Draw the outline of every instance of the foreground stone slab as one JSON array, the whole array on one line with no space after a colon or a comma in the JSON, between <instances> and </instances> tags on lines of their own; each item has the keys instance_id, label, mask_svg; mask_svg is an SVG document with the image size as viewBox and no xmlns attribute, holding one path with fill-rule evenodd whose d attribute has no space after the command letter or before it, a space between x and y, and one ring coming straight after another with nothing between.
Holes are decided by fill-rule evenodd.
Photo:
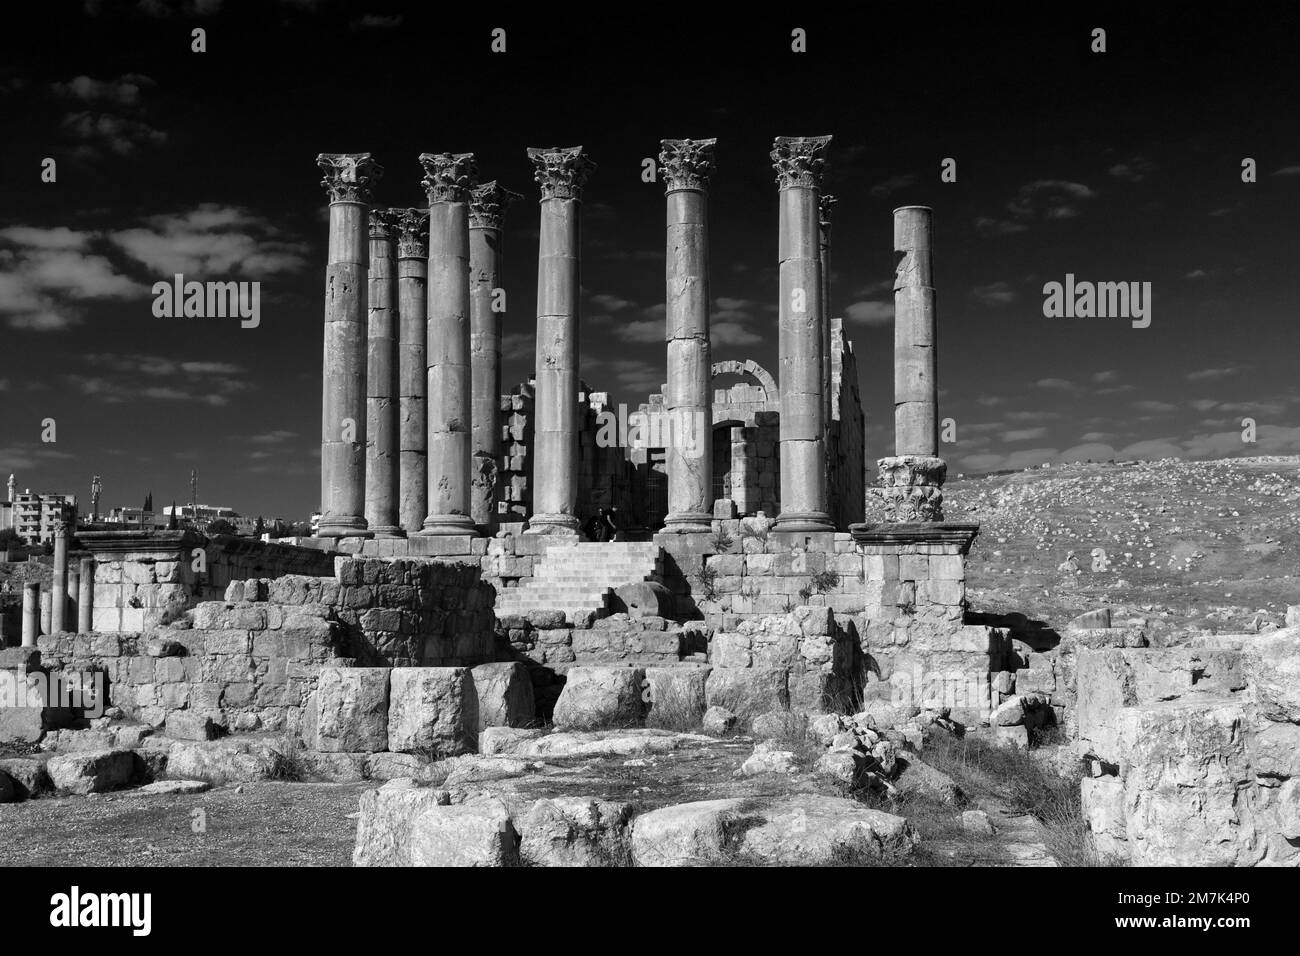
<instances>
[{"instance_id":1,"label":"foreground stone slab","mask_svg":"<svg viewBox=\"0 0 1300 956\"><path fill-rule=\"evenodd\" d=\"M547 730L537 728L485 727L479 734L478 743L479 753L483 755L512 754L527 742L546 736Z\"/></svg>"},{"instance_id":2,"label":"foreground stone slab","mask_svg":"<svg viewBox=\"0 0 1300 956\"><path fill-rule=\"evenodd\" d=\"M643 690L645 671L640 668L579 666L571 668L567 673L567 680L554 709L553 721L557 728L568 730L591 730L603 727L634 726L642 721L644 713Z\"/></svg>"},{"instance_id":3,"label":"foreground stone slab","mask_svg":"<svg viewBox=\"0 0 1300 956\"><path fill-rule=\"evenodd\" d=\"M688 803L667 807L638 816L633 824L632 853L635 866L662 867L706 866L716 862L732 844L745 819L742 808L746 802L741 799L723 799Z\"/></svg>"},{"instance_id":4,"label":"foreground stone slab","mask_svg":"<svg viewBox=\"0 0 1300 956\"><path fill-rule=\"evenodd\" d=\"M844 865L864 856L879 859L890 847L908 853L916 840L904 817L865 807L850 799L800 794L783 799L773 805L753 812L761 815L763 823L745 828L737 846L739 855L761 865L800 866Z\"/></svg>"},{"instance_id":5,"label":"foreground stone slab","mask_svg":"<svg viewBox=\"0 0 1300 956\"><path fill-rule=\"evenodd\" d=\"M152 748L165 749L167 755L166 768L169 775L176 778L199 779L217 783L247 782L266 779L272 776L284 755L292 753L295 749L290 741L277 735L224 738L216 741L173 741L153 737L149 742Z\"/></svg>"},{"instance_id":6,"label":"foreground stone slab","mask_svg":"<svg viewBox=\"0 0 1300 956\"><path fill-rule=\"evenodd\" d=\"M135 756L130 750L108 750L73 754L52 757L46 765L46 770L56 790L74 794L84 794L110 791L126 786L132 778L135 768Z\"/></svg>"},{"instance_id":7,"label":"foreground stone slab","mask_svg":"<svg viewBox=\"0 0 1300 956\"><path fill-rule=\"evenodd\" d=\"M135 792L142 795L177 795L194 794L204 792L211 788L211 784L207 781L195 780L170 779L154 782L138 788Z\"/></svg>"},{"instance_id":8,"label":"foreground stone slab","mask_svg":"<svg viewBox=\"0 0 1300 956\"><path fill-rule=\"evenodd\" d=\"M446 791L390 785L362 794L353 862L357 866L491 867L513 865L518 861L518 838L505 805L494 799L451 806Z\"/></svg>"},{"instance_id":9,"label":"foreground stone slab","mask_svg":"<svg viewBox=\"0 0 1300 956\"><path fill-rule=\"evenodd\" d=\"M360 668L328 667L321 670L316 692L309 703L304 719L305 733L310 749L326 752L376 752L388 749L390 668Z\"/></svg>"},{"instance_id":10,"label":"foreground stone slab","mask_svg":"<svg viewBox=\"0 0 1300 956\"><path fill-rule=\"evenodd\" d=\"M711 667L698 665L681 665L662 667L647 667L645 673L649 696L649 712L646 720L654 726L669 727L681 729L700 727L706 710L706 683Z\"/></svg>"},{"instance_id":11,"label":"foreground stone slab","mask_svg":"<svg viewBox=\"0 0 1300 956\"><path fill-rule=\"evenodd\" d=\"M386 739L388 746L379 748L395 752L418 753L435 757L447 757L470 752L474 749L476 725L474 687L467 668L424 667L406 668L392 668Z\"/></svg>"},{"instance_id":12,"label":"foreground stone slab","mask_svg":"<svg viewBox=\"0 0 1300 956\"><path fill-rule=\"evenodd\" d=\"M563 732L519 739L507 750L496 751L524 758L630 756L668 752L687 747L713 743L712 738L702 735L651 729L633 729L625 731Z\"/></svg>"},{"instance_id":13,"label":"foreground stone slab","mask_svg":"<svg viewBox=\"0 0 1300 956\"><path fill-rule=\"evenodd\" d=\"M633 810L631 804L584 797L557 797L537 801L521 822L520 859L525 865L555 867L597 867L626 866L631 864L630 821Z\"/></svg>"}]
</instances>

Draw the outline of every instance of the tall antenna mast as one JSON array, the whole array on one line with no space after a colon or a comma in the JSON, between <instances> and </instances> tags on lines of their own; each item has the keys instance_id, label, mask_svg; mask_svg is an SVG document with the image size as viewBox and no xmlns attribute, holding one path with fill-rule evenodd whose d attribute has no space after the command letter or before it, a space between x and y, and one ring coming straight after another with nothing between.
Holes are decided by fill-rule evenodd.
<instances>
[{"instance_id":1,"label":"tall antenna mast","mask_svg":"<svg viewBox=\"0 0 1300 956\"><path fill-rule=\"evenodd\" d=\"M198 481L196 469L192 469L190 478L191 490L191 516L192 520L197 520L197 491Z\"/></svg>"}]
</instances>

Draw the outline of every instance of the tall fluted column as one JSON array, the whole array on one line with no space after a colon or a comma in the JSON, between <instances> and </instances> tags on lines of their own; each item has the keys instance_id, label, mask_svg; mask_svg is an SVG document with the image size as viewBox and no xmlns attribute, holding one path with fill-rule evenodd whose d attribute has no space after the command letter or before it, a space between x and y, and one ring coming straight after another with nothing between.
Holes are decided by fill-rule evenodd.
<instances>
[{"instance_id":1,"label":"tall fluted column","mask_svg":"<svg viewBox=\"0 0 1300 956\"><path fill-rule=\"evenodd\" d=\"M79 582L78 611L77 629L79 633L88 633L93 630L94 560L88 557L82 559L80 563L81 568Z\"/></svg>"},{"instance_id":2,"label":"tall fluted column","mask_svg":"<svg viewBox=\"0 0 1300 956\"><path fill-rule=\"evenodd\" d=\"M25 583L23 590L21 647L35 647L39 633L40 601L40 585L36 582Z\"/></svg>"},{"instance_id":3,"label":"tall fluted column","mask_svg":"<svg viewBox=\"0 0 1300 956\"><path fill-rule=\"evenodd\" d=\"M942 485L946 476L946 463L937 456L937 403L935 293L933 284L931 246L932 211L929 207L910 206L894 210L894 249L897 262L895 284L895 456L879 460L881 491L889 519L897 522L942 521Z\"/></svg>"},{"instance_id":4,"label":"tall fluted column","mask_svg":"<svg viewBox=\"0 0 1300 956\"><path fill-rule=\"evenodd\" d=\"M474 521L470 514L470 440L471 436L469 306L469 252L468 203L477 175L473 154L427 153L420 156L429 206L428 335L427 339L428 453L428 511L421 534L475 534Z\"/></svg>"},{"instance_id":5,"label":"tall fluted column","mask_svg":"<svg viewBox=\"0 0 1300 956\"><path fill-rule=\"evenodd\" d=\"M580 266L580 206L582 189L594 166L579 147L527 149L541 191L537 309L533 497L533 512L527 533L577 534L577 492L578 381Z\"/></svg>"},{"instance_id":6,"label":"tall fluted column","mask_svg":"<svg viewBox=\"0 0 1300 956\"><path fill-rule=\"evenodd\" d=\"M711 531L713 492L712 486L711 353L709 330L709 303L707 190L712 170L716 139L695 140L661 140L660 162L665 182L667 211L666 226L666 299L667 387L665 405L671 431L666 450L668 508L663 531L681 533Z\"/></svg>"},{"instance_id":7,"label":"tall fluted column","mask_svg":"<svg viewBox=\"0 0 1300 956\"><path fill-rule=\"evenodd\" d=\"M503 303L497 296L502 266L502 229L505 212L511 203L523 197L492 181L478 186L471 195L470 214L471 397L471 516L481 530L490 531L495 524L494 494L501 452L501 343L503 327Z\"/></svg>"},{"instance_id":8,"label":"tall fluted column","mask_svg":"<svg viewBox=\"0 0 1300 956\"><path fill-rule=\"evenodd\" d=\"M368 209L371 187L383 173L368 153L353 154L320 154L316 162L325 172L323 183L329 195L329 246L326 287L323 376L321 474L321 516L318 534L325 537L356 536L365 533L366 363L366 314L368 242Z\"/></svg>"},{"instance_id":9,"label":"tall fluted column","mask_svg":"<svg viewBox=\"0 0 1300 956\"><path fill-rule=\"evenodd\" d=\"M771 156L780 189L779 261L780 265L779 345L781 409L780 432L780 512L774 529L778 531L833 531L826 503L825 440L822 388L823 360L823 316L819 213L820 186L825 163L823 154L832 137L777 137Z\"/></svg>"},{"instance_id":10,"label":"tall fluted column","mask_svg":"<svg viewBox=\"0 0 1300 956\"><path fill-rule=\"evenodd\" d=\"M51 610L50 633L60 633L66 629L67 593L68 530L65 521L59 520L54 523L53 532L53 560L51 596Z\"/></svg>"},{"instance_id":11,"label":"tall fluted column","mask_svg":"<svg viewBox=\"0 0 1300 956\"><path fill-rule=\"evenodd\" d=\"M427 377L428 237L429 216L427 210L413 208L402 211L398 235L398 272L399 322L398 345L399 411L399 519L402 529L411 534L419 532L428 513L427 428L426 381Z\"/></svg>"},{"instance_id":12,"label":"tall fluted column","mask_svg":"<svg viewBox=\"0 0 1300 956\"><path fill-rule=\"evenodd\" d=\"M398 422L396 346L397 300L395 260L397 228L400 210L370 210L369 246L367 350L368 354L366 386L367 403L365 516L369 532L378 537L400 537L403 531L398 524Z\"/></svg>"}]
</instances>

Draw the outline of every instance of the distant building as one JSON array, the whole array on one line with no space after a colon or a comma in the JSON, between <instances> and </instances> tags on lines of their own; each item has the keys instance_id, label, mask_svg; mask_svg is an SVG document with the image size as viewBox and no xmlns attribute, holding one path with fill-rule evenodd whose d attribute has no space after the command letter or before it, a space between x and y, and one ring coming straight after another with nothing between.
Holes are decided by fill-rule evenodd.
<instances>
[{"instance_id":1,"label":"distant building","mask_svg":"<svg viewBox=\"0 0 1300 956\"><path fill-rule=\"evenodd\" d=\"M242 535L251 535L255 533L257 521L255 517L244 517L232 508L200 504L194 505L165 506L163 510L164 526L174 513L179 524L187 525L201 531L205 531L210 523L219 519L228 522Z\"/></svg>"},{"instance_id":2,"label":"distant building","mask_svg":"<svg viewBox=\"0 0 1300 956\"><path fill-rule=\"evenodd\" d=\"M62 520L75 529L77 516L77 499L75 495L47 493L33 493L26 489L22 493L12 492L11 500L4 502L0 510L0 529L11 528L29 545L52 542L55 522Z\"/></svg>"},{"instance_id":3,"label":"distant building","mask_svg":"<svg viewBox=\"0 0 1300 956\"><path fill-rule=\"evenodd\" d=\"M170 521L166 515L158 513L151 509L127 507L119 507L111 510L109 514L101 518L104 523L117 526L124 530L152 530L165 529Z\"/></svg>"}]
</instances>

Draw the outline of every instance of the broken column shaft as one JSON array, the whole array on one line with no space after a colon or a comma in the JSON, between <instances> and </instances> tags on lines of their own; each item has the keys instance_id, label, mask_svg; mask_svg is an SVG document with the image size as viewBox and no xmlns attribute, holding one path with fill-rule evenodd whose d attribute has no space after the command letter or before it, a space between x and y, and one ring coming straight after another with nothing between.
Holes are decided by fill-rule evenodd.
<instances>
[{"instance_id":1,"label":"broken column shaft","mask_svg":"<svg viewBox=\"0 0 1300 956\"><path fill-rule=\"evenodd\" d=\"M36 646L39 629L40 605L40 585L36 581L24 584L23 593L21 647L32 647Z\"/></svg>"},{"instance_id":2,"label":"broken column shaft","mask_svg":"<svg viewBox=\"0 0 1300 956\"><path fill-rule=\"evenodd\" d=\"M318 535L328 537L354 536L365 532L366 377L368 217L371 186L383 172L367 153L355 154L320 154L316 162L325 172L323 183L329 195L329 261L327 266L324 340L321 469L321 516Z\"/></svg>"},{"instance_id":3,"label":"broken column shaft","mask_svg":"<svg viewBox=\"0 0 1300 956\"><path fill-rule=\"evenodd\" d=\"M88 557L81 560L80 565L79 590L77 608L77 627L78 633L88 633L93 630L94 580L94 560Z\"/></svg>"},{"instance_id":4,"label":"broken column shaft","mask_svg":"<svg viewBox=\"0 0 1300 956\"><path fill-rule=\"evenodd\" d=\"M829 531L834 529L827 510L824 412L822 383L823 365L823 320L819 204L825 150L832 137L779 137L771 154L779 188L779 256L780 266L779 345L781 410L780 429L780 510L775 531Z\"/></svg>"},{"instance_id":5,"label":"broken column shaft","mask_svg":"<svg viewBox=\"0 0 1300 956\"><path fill-rule=\"evenodd\" d=\"M66 523L61 520L54 523L53 538L53 563L52 576L50 633L58 633L66 630L66 619L68 603L67 587L68 581L68 531Z\"/></svg>"},{"instance_id":6,"label":"broken column shaft","mask_svg":"<svg viewBox=\"0 0 1300 956\"><path fill-rule=\"evenodd\" d=\"M895 281L895 456L879 460L881 493L890 520L899 522L942 521L942 485L946 475L946 464L937 455L937 408L935 288L933 284L931 246L932 211L929 207L911 206L894 210L894 249L897 262Z\"/></svg>"},{"instance_id":7,"label":"broken column shaft","mask_svg":"<svg viewBox=\"0 0 1300 956\"><path fill-rule=\"evenodd\" d=\"M668 512L664 520L664 532L710 532L713 508L712 470L711 355L709 332L709 302L707 194L716 140L663 140L660 162L666 188L666 308L667 376L665 403L670 432L666 450Z\"/></svg>"},{"instance_id":8,"label":"broken column shaft","mask_svg":"<svg viewBox=\"0 0 1300 956\"><path fill-rule=\"evenodd\" d=\"M577 507L578 367L578 322L580 283L580 209L582 188L594 167L580 147L527 150L535 169L535 178L541 189L537 308L535 409L533 479L533 512L527 529L529 533L576 534L578 529Z\"/></svg>"},{"instance_id":9,"label":"broken column shaft","mask_svg":"<svg viewBox=\"0 0 1300 956\"><path fill-rule=\"evenodd\" d=\"M476 530L470 512L470 459L471 413L468 203L477 175L473 154L425 153L420 156L429 203L428 332L426 347L428 416L427 499L428 513L423 522L423 535L473 534Z\"/></svg>"}]
</instances>

